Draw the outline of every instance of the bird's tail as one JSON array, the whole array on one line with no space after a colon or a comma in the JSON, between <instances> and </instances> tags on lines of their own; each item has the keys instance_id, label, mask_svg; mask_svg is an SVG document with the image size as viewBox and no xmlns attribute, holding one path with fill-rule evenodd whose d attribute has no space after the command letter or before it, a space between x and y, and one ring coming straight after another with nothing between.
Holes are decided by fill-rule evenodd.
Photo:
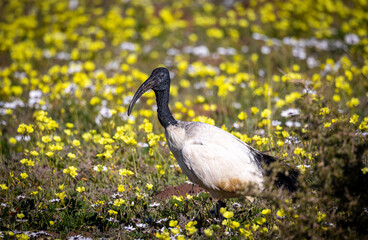
<instances>
[{"instance_id":1,"label":"bird's tail","mask_svg":"<svg viewBox=\"0 0 368 240\"><path fill-rule=\"evenodd\" d=\"M288 169L276 173L276 177L274 181L275 185L279 188L282 188L287 190L290 192L294 192L297 190L298 186L298 181L297 179L299 175L299 171L290 168L289 166ZM263 153L260 154L262 154L263 162L268 166L277 160L273 157ZM272 173L272 169L268 169L267 171L266 169L266 175L270 176Z\"/></svg>"}]
</instances>

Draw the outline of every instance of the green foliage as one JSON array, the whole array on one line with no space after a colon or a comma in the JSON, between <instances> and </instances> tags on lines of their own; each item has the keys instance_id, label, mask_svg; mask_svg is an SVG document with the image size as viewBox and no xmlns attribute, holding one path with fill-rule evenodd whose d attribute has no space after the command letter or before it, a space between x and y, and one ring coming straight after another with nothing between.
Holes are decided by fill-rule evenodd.
<instances>
[{"instance_id":1,"label":"green foliage","mask_svg":"<svg viewBox=\"0 0 368 240\"><path fill-rule=\"evenodd\" d=\"M43 1L13 0L0 2L0 237L7 239L28 239L31 232L38 238L45 237L60 239L78 235L93 238L133 239L150 238L202 239L206 238L253 239L363 239L368 237L368 198L366 188L368 173L367 152L368 114L368 40L367 1L250 1L228 5L219 1L61 1L57 0ZM245 199L230 199L222 212L225 220L219 220L212 212L215 203L206 191L192 195L178 193L176 187L187 180L168 148L155 112L155 95L148 92L136 106L130 118L125 114L132 95L153 69L160 66L168 67L172 75L170 106L175 118L185 121L202 121L223 128L250 145L282 160L272 165L273 170L262 195L251 202ZM284 172L297 167L300 171L298 192L291 194L275 189L273 181L278 169Z\"/></svg>"}]
</instances>

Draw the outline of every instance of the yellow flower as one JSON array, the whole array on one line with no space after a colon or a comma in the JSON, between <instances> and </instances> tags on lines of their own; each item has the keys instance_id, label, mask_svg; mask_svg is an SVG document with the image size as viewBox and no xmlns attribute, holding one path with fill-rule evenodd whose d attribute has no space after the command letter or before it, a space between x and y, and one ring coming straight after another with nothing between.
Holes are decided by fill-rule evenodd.
<instances>
[{"instance_id":1,"label":"yellow flower","mask_svg":"<svg viewBox=\"0 0 368 240\"><path fill-rule=\"evenodd\" d=\"M286 216L286 214L285 210L281 209L279 209L276 214L278 217L282 218Z\"/></svg>"},{"instance_id":2,"label":"yellow flower","mask_svg":"<svg viewBox=\"0 0 368 240\"><path fill-rule=\"evenodd\" d=\"M170 220L169 225L170 227L174 227L177 226L178 222L177 220Z\"/></svg>"},{"instance_id":3,"label":"yellow flower","mask_svg":"<svg viewBox=\"0 0 368 240\"><path fill-rule=\"evenodd\" d=\"M246 236L247 238L251 238L252 234L253 235L251 231L249 230L247 230L243 228L239 228L239 229L241 236Z\"/></svg>"},{"instance_id":4,"label":"yellow flower","mask_svg":"<svg viewBox=\"0 0 368 240\"><path fill-rule=\"evenodd\" d=\"M224 33L221 29L217 28L211 28L207 30L207 34L210 38L211 37L219 39L223 38L224 34Z\"/></svg>"},{"instance_id":5,"label":"yellow flower","mask_svg":"<svg viewBox=\"0 0 368 240\"><path fill-rule=\"evenodd\" d=\"M20 175L22 179L24 179L28 178L28 174L26 173L21 173Z\"/></svg>"},{"instance_id":6,"label":"yellow flower","mask_svg":"<svg viewBox=\"0 0 368 240\"><path fill-rule=\"evenodd\" d=\"M66 123L66 127L70 129L74 127L74 124L72 123Z\"/></svg>"},{"instance_id":7,"label":"yellow flower","mask_svg":"<svg viewBox=\"0 0 368 240\"><path fill-rule=\"evenodd\" d=\"M40 154L36 151L31 151L30 154L35 157L39 155Z\"/></svg>"},{"instance_id":8,"label":"yellow flower","mask_svg":"<svg viewBox=\"0 0 368 240\"><path fill-rule=\"evenodd\" d=\"M284 144L284 142L280 140L278 140L277 143L278 146L282 147Z\"/></svg>"},{"instance_id":9,"label":"yellow flower","mask_svg":"<svg viewBox=\"0 0 368 240\"><path fill-rule=\"evenodd\" d=\"M28 240L30 238L27 234L23 233L21 234L17 234L16 237L18 240Z\"/></svg>"},{"instance_id":10,"label":"yellow flower","mask_svg":"<svg viewBox=\"0 0 368 240\"><path fill-rule=\"evenodd\" d=\"M125 189L124 185L119 185L118 188L119 193L120 192L124 192L125 190Z\"/></svg>"},{"instance_id":11,"label":"yellow flower","mask_svg":"<svg viewBox=\"0 0 368 240\"><path fill-rule=\"evenodd\" d=\"M238 119L242 121L246 120L247 118L247 114L244 112L240 112L238 115Z\"/></svg>"},{"instance_id":12,"label":"yellow flower","mask_svg":"<svg viewBox=\"0 0 368 240\"><path fill-rule=\"evenodd\" d=\"M320 222L326 219L327 215L326 214L319 211L318 210L318 214L317 218L318 222Z\"/></svg>"},{"instance_id":13,"label":"yellow flower","mask_svg":"<svg viewBox=\"0 0 368 240\"><path fill-rule=\"evenodd\" d=\"M350 108L352 108L357 106L361 103L360 102L358 98L352 98L351 100L346 103L346 105Z\"/></svg>"},{"instance_id":14,"label":"yellow flower","mask_svg":"<svg viewBox=\"0 0 368 240\"><path fill-rule=\"evenodd\" d=\"M258 113L259 111L260 110L256 107L251 107L251 111L253 115L254 113L254 115Z\"/></svg>"},{"instance_id":15,"label":"yellow flower","mask_svg":"<svg viewBox=\"0 0 368 240\"><path fill-rule=\"evenodd\" d=\"M53 152L49 151L45 153L48 157L51 157L55 154Z\"/></svg>"},{"instance_id":16,"label":"yellow flower","mask_svg":"<svg viewBox=\"0 0 368 240\"><path fill-rule=\"evenodd\" d=\"M50 226L53 226L54 225L54 221L49 221Z\"/></svg>"},{"instance_id":17,"label":"yellow flower","mask_svg":"<svg viewBox=\"0 0 368 240\"><path fill-rule=\"evenodd\" d=\"M74 178L75 177L78 175L77 170L77 168L73 166L71 166L63 170L63 173L68 174L72 177Z\"/></svg>"},{"instance_id":18,"label":"yellow flower","mask_svg":"<svg viewBox=\"0 0 368 240\"><path fill-rule=\"evenodd\" d=\"M25 217L26 216L22 213L18 213L20 214L17 214L17 218L21 219Z\"/></svg>"},{"instance_id":19,"label":"yellow flower","mask_svg":"<svg viewBox=\"0 0 368 240\"><path fill-rule=\"evenodd\" d=\"M175 235L180 233L180 230L177 228L174 228L170 229L173 234L175 234Z\"/></svg>"},{"instance_id":20,"label":"yellow flower","mask_svg":"<svg viewBox=\"0 0 368 240\"><path fill-rule=\"evenodd\" d=\"M223 216L224 217L228 219L233 217L234 213L231 211L226 211L222 214Z\"/></svg>"},{"instance_id":21,"label":"yellow flower","mask_svg":"<svg viewBox=\"0 0 368 240\"><path fill-rule=\"evenodd\" d=\"M321 108L320 111L319 115L323 115L322 116L324 115L328 115L330 113L330 109L327 107L323 107L325 108Z\"/></svg>"},{"instance_id":22,"label":"yellow flower","mask_svg":"<svg viewBox=\"0 0 368 240\"><path fill-rule=\"evenodd\" d=\"M188 230L188 235L190 235L194 234L197 230L194 226L190 227L186 227L187 232Z\"/></svg>"},{"instance_id":23,"label":"yellow flower","mask_svg":"<svg viewBox=\"0 0 368 240\"><path fill-rule=\"evenodd\" d=\"M255 224L252 225L252 230L254 231L258 231L257 230L259 227L259 225Z\"/></svg>"},{"instance_id":24,"label":"yellow flower","mask_svg":"<svg viewBox=\"0 0 368 240\"><path fill-rule=\"evenodd\" d=\"M9 188L4 184L0 184L1 191L2 190L6 190Z\"/></svg>"},{"instance_id":25,"label":"yellow flower","mask_svg":"<svg viewBox=\"0 0 368 240\"><path fill-rule=\"evenodd\" d=\"M354 114L350 119L349 123L356 124L358 122L359 116L360 115Z\"/></svg>"},{"instance_id":26,"label":"yellow flower","mask_svg":"<svg viewBox=\"0 0 368 240\"><path fill-rule=\"evenodd\" d=\"M266 222L266 218L262 217L257 217L255 220L258 225L261 225Z\"/></svg>"},{"instance_id":27,"label":"yellow flower","mask_svg":"<svg viewBox=\"0 0 368 240\"><path fill-rule=\"evenodd\" d=\"M61 137L59 136L55 136L52 138L56 141L54 142L60 142L61 141Z\"/></svg>"},{"instance_id":28,"label":"yellow flower","mask_svg":"<svg viewBox=\"0 0 368 240\"><path fill-rule=\"evenodd\" d=\"M132 64L136 63L137 59L137 55L132 53L133 54L129 54L126 59L126 62L130 65L134 65Z\"/></svg>"},{"instance_id":29,"label":"yellow flower","mask_svg":"<svg viewBox=\"0 0 368 240\"><path fill-rule=\"evenodd\" d=\"M259 57L257 53L253 53L251 56L251 60L254 64L255 63L257 62Z\"/></svg>"},{"instance_id":30,"label":"yellow flower","mask_svg":"<svg viewBox=\"0 0 368 240\"><path fill-rule=\"evenodd\" d=\"M13 110L11 109L6 109L5 112L6 115L11 115L13 112Z\"/></svg>"},{"instance_id":31,"label":"yellow flower","mask_svg":"<svg viewBox=\"0 0 368 240\"><path fill-rule=\"evenodd\" d=\"M13 145L14 145L18 142L17 141L14 137L10 137L12 138L9 138L9 143Z\"/></svg>"},{"instance_id":32,"label":"yellow flower","mask_svg":"<svg viewBox=\"0 0 368 240\"><path fill-rule=\"evenodd\" d=\"M212 229L208 228L204 230L204 232L207 237L211 237L212 236L214 231Z\"/></svg>"},{"instance_id":33,"label":"yellow flower","mask_svg":"<svg viewBox=\"0 0 368 240\"><path fill-rule=\"evenodd\" d=\"M100 98L95 96L96 97L92 97L90 101L90 103L93 107L94 106L100 103L101 101L101 99Z\"/></svg>"},{"instance_id":34,"label":"yellow flower","mask_svg":"<svg viewBox=\"0 0 368 240\"><path fill-rule=\"evenodd\" d=\"M327 122L329 123L324 123L324 127L326 128L330 128L331 126L331 122Z\"/></svg>"},{"instance_id":35,"label":"yellow flower","mask_svg":"<svg viewBox=\"0 0 368 240\"><path fill-rule=\"evenodd\" d=\"M341 100L340 96L336 94L333 96L333 101L338 102Z\"/></svg>"},{"instance_id":36,"label":"yellow flower","mask_svg":"<svg viewBox=\"0 0 368 240\"><path fill-rule=\"evenodd\" d=\"M125 200L120 198L121 199L118 199L114 200L114 205L118 207L119 207L127 202Z\"/></svg>"},{"instance_id":37,"label":"yellow flower","mask_svg":"<svg viewBox=\"0 0 368 240\"><path fill-rule=\"evenodd\" d=\"M80 141L75 139L75 140L72 141L72 144L75 146L80 146Z\"/></svg>"},{"instance_id":38,"label":"yellow flower","mask_svg":"<svg viewBox=\"0 0 368 240\"><path fill-rule=\"evenodd\" d=\"M66 196L65 192L61 192L63 193L55 193L56 197L57 196L62 202Z\"/></svg>"},{"instance_id":39,"label":"yellow flower","mask_svg":"<svg viewBox=\"0 0 368 240\"><path fill-rule=\"evenodd\" d=\"M234 229L239 227L240 225L240 223L236 221L231 221L231 223L230 227Z\"/></svg>"},{"instance_id":40,"label":"yellow flower","mask_svg":"<svg viewBox=\"0 0 368 240\"><path fill-rule=\"evenodd\" d=\"M298 147L294 149L294 154L296 155L300 155L304 150L301 148Z\"/></svg>"},{"instance_id":41,"label":"yellow flower","mask_svg":"<svg viewBox=\"0 0 368 240\"><path fill-rule=\"evenodd\" d=\"M77 187L76 190L77 192L82 193L85 191L85 187Z\"/></svg>"},{"instance_id":42,"label":"yellow flower","mask_svg":"<svg viewBox=\"0 0 368 240\"><path fill-rule=\"evenodd\" d=\"M261 214L265 215L269 215L271 212L271 210L269 209L263 209L261 213Z\"/></svg>"},{"instance_id":43,"label":"yellow flower","mask_svg":"<svg viewBox=\"0 0 368 240\"><path fill-rule=\"evenodd\" d=\"M151 133L153 128L152 123L150 123L148 119L144 119L144 120L143 124L139 125L139 129L143 129L146 133Z\"/></svg>"},{"instance_id":44,"label":"yellow flower","mask_svg":"<svg viewBox=\"0 0 368 240\"><path fill-rule=\"evenodd\" d=\"M44 143L48 143L52 141L51 140L50 136L44 136L43 135L42 140Z\"/></svg>"},{"instance_id":45,"label":"yellow flower","mask_svg":"<svg viewBox=\"0 0 368 240\"><path fill-rule=\"evenodd\" d=\"M88 71L93 71L95 68L95 64L93 62L89 61L88 61L84 63L84 69Z\"/></svg>"},{"instance_id":46,"label":"yellow flower","mask_svg":"<svg viewBox=\"0 0 368 240\"><path fill-rule=\"evenodd\" d=\"M270 110L266 108L266 109L263 110L261 114L261 117L264 118L268 118L271 114L272 113L271 110Z\"/></svg>"},{"instance_id":47,"label":"yellow flower","mask_svg":"<svg viewBox=\"0 0 368 240\"><path fill-rule=\"evenodd\" d=\"M123 176L127 176L134 175L134 172L131 171L126 169L120 169L119 172L120 175Z\"/></svg>"},{"instance_id":48,"label":"yellow flower","mask_svg":"<svg viewBox=\"0 0 368 240\"><path fill-rule=\"evenodd\" d=\"M71 159L77 158L76 157L76 155L72 153L68 153L67 156Z\"/></svg>"},{"instance_id":49,"label":"yellow flower","mask_svg":"<svg viewBox=\"0 0 368 240\"><path fill-rule=\"evenodd\" d=\"M146 186L148 190L151 190L153 188L153 184L147 183Z\"/></svg>"},{"instance_id":50,"label":"yellow flower","mask_svg":"<svg viewBox=\"0 0 368 240\"><path fill-rule=\"evenodd\" d=\"M33 125L29 124L31 125L27 125L22 123L22 124L19 125L17 131L18 133L25 134L27 132L28 134L34 132Z\"/></svg>"},{"instance_id":51,"label":"yellow flower","mask_svg":"<svg viewBox=\"0 0 368 240\"><path fill-rule=\"evenodd\" d=\"M107 211L109 212L108 213L111 215L116 215L119 213L116 211L111 209Z\"/></svg>"}]
</instances>

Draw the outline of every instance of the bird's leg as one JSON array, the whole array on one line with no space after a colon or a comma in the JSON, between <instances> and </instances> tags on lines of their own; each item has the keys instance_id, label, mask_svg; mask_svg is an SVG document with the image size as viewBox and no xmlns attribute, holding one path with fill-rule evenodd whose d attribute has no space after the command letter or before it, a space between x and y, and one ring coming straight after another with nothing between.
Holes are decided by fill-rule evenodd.
<instances>
[{"instance_id":1,"label":"bird's leg","mask_svg":"<svg viewBox=\"0 0 368 240\"><path fill-rule=\"evenodd\" d=\"M217 216L220 220L221 221L223 220L223 216L220 211L222 209L220 208L226 207L226 203L224 201L220 200L219 199L216 203L216 214Z\"/></svg>"},{"instance_id":2,"label":"bird's leg","mask_svg":"<svg viewBox=\"0 0 368 240\"><path fill-rule=\"evenodd\" d=\"M190 191L189 190L189 194L193 194L194 192L194 183L192 183L192 187Z\"/></svg>"}]
</instances>

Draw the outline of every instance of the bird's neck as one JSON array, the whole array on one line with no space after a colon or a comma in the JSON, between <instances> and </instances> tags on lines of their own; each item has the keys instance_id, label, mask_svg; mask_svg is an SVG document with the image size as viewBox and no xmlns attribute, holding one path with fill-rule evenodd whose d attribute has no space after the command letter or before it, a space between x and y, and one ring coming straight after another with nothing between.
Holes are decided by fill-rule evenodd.
<instances>
[{"instance_id":1,"label":"bird's neck","mask_svg":"<svg viewBox=\"0 0 368 240\"><path fill-rule=\"evenodd\" d=\"M161 124L165 129L170 125L177 125L178 123L173 116L169 108L169 89L167 89L163 90L155 91L157 106L158 118Z\"/></svg>"}]
</instances>

